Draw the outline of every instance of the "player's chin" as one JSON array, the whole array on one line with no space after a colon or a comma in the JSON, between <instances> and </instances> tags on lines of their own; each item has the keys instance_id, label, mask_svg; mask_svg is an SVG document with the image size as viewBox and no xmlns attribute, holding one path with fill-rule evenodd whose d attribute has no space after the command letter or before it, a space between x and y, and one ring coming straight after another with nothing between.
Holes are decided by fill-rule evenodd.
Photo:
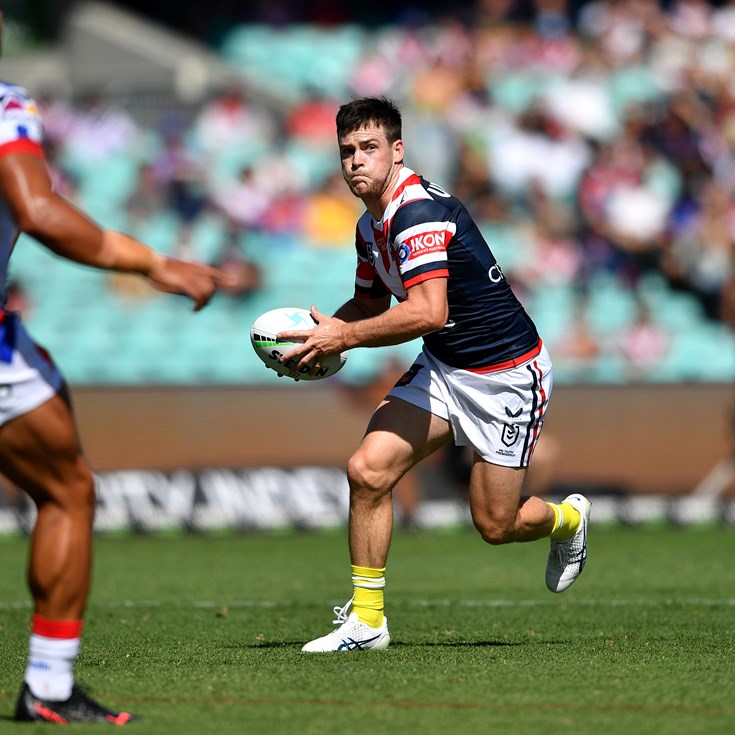
<instances>
[{"instance_id":1,"label":"player's chin","mask_svg":"<svg viewBox=\"0 0 735 735\"><path fill-rule=\"evenodd\" d=\"M349 187L353 194L357 196L363 196L369 192L370 188L369 182L362 180L357 181L349 181Z\"/></svg>"}]
</instances>

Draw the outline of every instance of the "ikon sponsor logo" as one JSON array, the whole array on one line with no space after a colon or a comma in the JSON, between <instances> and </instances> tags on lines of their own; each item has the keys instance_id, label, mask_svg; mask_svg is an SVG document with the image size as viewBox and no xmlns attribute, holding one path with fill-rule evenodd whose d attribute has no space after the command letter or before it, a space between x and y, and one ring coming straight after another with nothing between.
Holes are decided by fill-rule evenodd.
<instances>
[{"instance_id":1,"label":"ikon sponsor logo","mask_svg":"<svg viewBox=\"0 0 735 735\"><path fill-rule=\"evenodd\" d=\"M406 244L411 250L411 254L432 252L445 249L446 246L447 234L446 230L438 232L424 233L407 239Z\"/></svg>"}]
</instances>

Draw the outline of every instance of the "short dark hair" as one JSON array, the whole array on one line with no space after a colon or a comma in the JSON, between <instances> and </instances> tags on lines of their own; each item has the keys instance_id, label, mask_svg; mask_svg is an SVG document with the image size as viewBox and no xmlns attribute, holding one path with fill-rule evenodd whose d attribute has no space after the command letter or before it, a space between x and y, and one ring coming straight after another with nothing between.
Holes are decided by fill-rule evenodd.
<instances>
[{"instance_id":1,"label":"short dark hair","mask_svg":"<svg viewBox=\"0 0 735 735\"><path fill-rule=\"evenodd\" d=\"M356 130L360 130L372 124L383 128L389 143L393 143L402 138L402 120L400 111L395 103L385 97L368 97L354 100L341 106L336 117L337 133L338 139Z\"/></svg>"}]
</instances>

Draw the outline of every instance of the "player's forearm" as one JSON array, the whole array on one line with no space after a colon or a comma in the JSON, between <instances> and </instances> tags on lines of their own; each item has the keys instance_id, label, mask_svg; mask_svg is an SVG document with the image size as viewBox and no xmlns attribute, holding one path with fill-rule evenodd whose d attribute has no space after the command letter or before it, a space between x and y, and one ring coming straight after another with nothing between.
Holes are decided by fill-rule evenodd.
<instances>
[{"instance_id":1,"label":"player's forearm","mask_svg":"<svg viewBox=\"0 0 735 735\"><path fill-rule=\"evenodd\" d=\"M390 306L390 296L380 299L363 299L353 298L344 304L335 312L333 316L345 322L353 322L374 317L386 311Z\"/></svg>"},{"instance_id":2,"label":"player's forearm","mask_svg":"<svg viewBox=\"0 0 735 735\"><path fill-rule=\"evenodd\" d=\"M103 229L63 199L56 197L39 205L37 216L27 222L24 231L62 257L81 264L108 270L137 273L148 275L165 260L162 256L136 240L122 233Z\"/></svg>"},{"instance_id":3,"label":"player's forearm","mask_svg":"<svg viewBox=\"0 0 735 735\"><path fill-rule=\"evenodd\" d=\"M342 330L346 349L354 347L373 347L393 345L406 342L443 328L448 318L447 283L446 278L433 278L418 284L409 289L407 299L392 308L387 308L390 302L390 296L383 300L368 300L368 305L372 302L374 306L386 306L385 310L371 317L343 325Z\"/></svg>"},{"instance_id":4,"label":"player's forearm","mask_svg":"<svg viewBox=\"0 0 735 735\"><path fill-rule=\"evenodd\" d=\"M32 155L17 153L0 158L0 195L5 199L20 230L32 237L62 257L82 264L104 269L138 273L149 276L162 268L166 260L146 246L123 234L104 230L91 219L54 191L43 159Z\"/></svg>"},{"instance_id":5,"label":"player's forearm","mask_svg":"<svg viewBox=\"0 0 735 735\"><path fill-rule=\"evenodd\" d=\"M138 273L142 275L149 276L162 266L166 258L135 239L121 232L107 230L103 232L102 248L98 256L100 264L98 267L102 267L122 272Z\"/></svg>"},{"instance_id":6,"label":"player's forearm","mask_svg":"<svg viewBox=\"0 0 735 735\"><path fill-rule=\"evenodd\" d=\"M442 327L444 323L438 325L436 320L417 306L406 301L376 316L348 323L344 327L344 336L347 350L356 347L376 347L394 345L410 341Z\"/></svg>"}]
</instances>

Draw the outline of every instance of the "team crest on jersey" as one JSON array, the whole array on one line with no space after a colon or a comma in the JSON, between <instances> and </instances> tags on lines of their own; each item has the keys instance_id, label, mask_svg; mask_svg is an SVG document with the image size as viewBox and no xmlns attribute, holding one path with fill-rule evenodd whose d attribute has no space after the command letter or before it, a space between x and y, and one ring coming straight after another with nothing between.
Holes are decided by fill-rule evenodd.
<instances>
[{"instance_id":1,"label":"team crest on jersey","mask_svg":"<svg viewBox=\"0 0 735 735\"><path fill-rule=\"evenodd\" d=\"M370 265L374 267L376 262L375 255L372 249L372 243L368 242L366 245L366 256L368 261Z\"/></svg>"},{"instance_id":2,"label":"team crest on jersey","mask_svg":"<svg viewBox=\"0 0 735 735\"><path fill-rule=\"evenodd\" d=\"M38 109L34 101L31 99L18 88L6 89L5 94L0 94L0 112L5 113L12 112L16 112L24 114L34 118L38 117Z\"/></svg>"},{"instance_id":3,"label":"team crest on jersey","mask_svg":"<svg viewBox=\"0 0 735 735\"><path fill-rule=\"evenodd\" d=\"M520 430L519 426L505 423L503 429L501 436L501 439L504 444L509 447L515 444L519 438Z\"/></svg>"}]
</instances>

